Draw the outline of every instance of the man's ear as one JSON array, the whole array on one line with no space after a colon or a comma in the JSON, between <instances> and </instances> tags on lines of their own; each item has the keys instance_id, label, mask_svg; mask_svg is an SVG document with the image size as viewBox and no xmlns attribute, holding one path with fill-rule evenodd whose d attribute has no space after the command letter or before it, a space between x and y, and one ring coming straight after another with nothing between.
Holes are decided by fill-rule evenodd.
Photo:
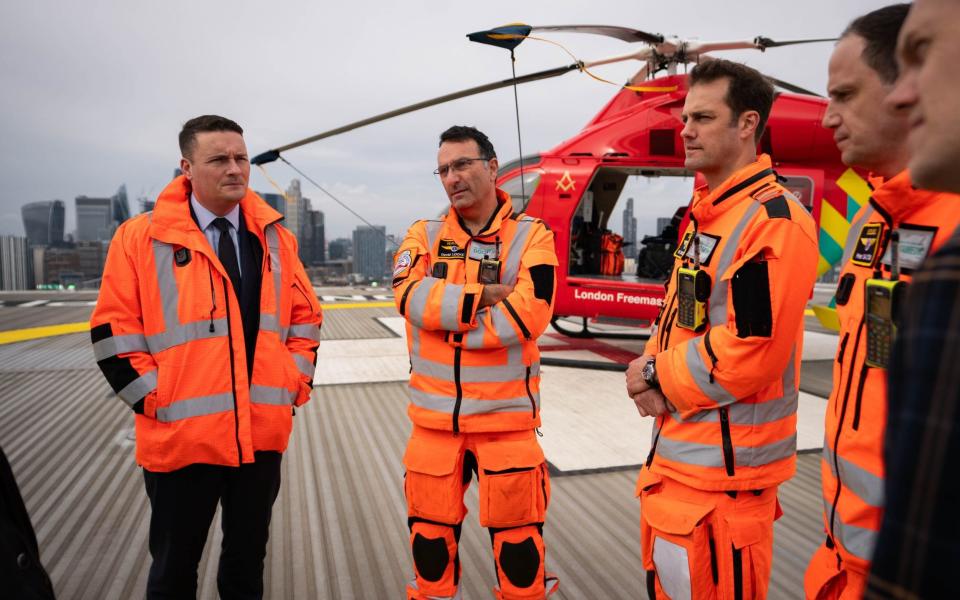
<instances>
[{"instance_id":1,"label":"man's ear","mask_svg":"<svg viewBox=\"0 0 960 600\"><path fill-rule=\"evenodd\" d=\"M740 117L740 134L742 138L755 138L755 133L759 125L760 119L759 112L750 110L752 111L744 111Z\"/></svg>"},{"instance_id":2,"label":"man's ear","mask_svg":"<svg viewBox=\"0 0 960 600\"><path fill-rule=\"evenodd\" d=\"M489 167L494 180L496 179L499 167L498 161L496 157L492 157L488 162Z\"/></svg>"},{"instance_id":3,"label":"man's ear","mask_svg":"<svg viewBox=\"0 0 960 600\"><path fill-rule=\"evenodd\" d=\"M191 164L188 159L182 157L180 161L180 170L188 180L192 180Z\"/></svg>"}]
</instances>

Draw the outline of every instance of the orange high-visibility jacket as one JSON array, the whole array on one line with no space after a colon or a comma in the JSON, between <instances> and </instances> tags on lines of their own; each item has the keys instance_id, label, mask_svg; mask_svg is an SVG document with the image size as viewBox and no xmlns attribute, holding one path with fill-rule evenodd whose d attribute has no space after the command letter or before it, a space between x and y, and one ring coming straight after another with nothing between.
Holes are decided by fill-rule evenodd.
<instances>
[{"instance_id":1,"label":"orange high-visibility jacket","mask_svg":"<svg viewBox=\"0 0 960 600\"><path fill-rule=\"evenodd\" d=\"M946 241L960 223L960 196L913 189L908 172L904 172L885 182L882 178L870 178L871 199L857 214L851 226L843 255L843 268L836 297L840 331L840 341L834 366L832 391L826 412L824 449L821 463L826 529L843 557L863 571L867 571L881 522L884 503L883 443L887 417L886 386L886 369L866 366L867 347L864 302L865 280L875 277L877 268L884 279L890 279L890 234L895 228L899 233L900 280L908 281L924 259Z\"/></svg>"},{"instance_id":2,"label":"orange high-visibility jacket","mask_svg":"<svg viewBox=\"0 0 960 600\"><path fill-rule=\"evenodd\" d=\"M651 470L702 490L761 489L787 480L795 471L796 423L804 309L815 279L818 255L815 223L805 208L777 182L768 157L762 154L757 161L739 170L715 190L697 189L692 203L691 216L666 293L665 302L645 352L656 356L656 370L664 395L678 410L658 416L647 466ZM693 267L693 234L700 237L701 268L710 276L707 326L697 333L677 326L679 266Z\"/></svg>"},{"instance_id":3,"label":"orange high-visibility jacket","mask_svg":"<svg viewBox=\"0 0 960 600\"><path fill-rule=\"evenodd\" d=\"M514 213L509 195L497 188L499 207L486 227L474 237L466 231L452 207L445 219L417 221L410 229L396 255L393 284L397 308L405 320L411 367L409 416L413 422L426 428L468 432L514 431L539 427L539 352L536 341L551 321L557 261L553 234L540 220ZM515 285L513 292L502 302L477 310L484 284L479 283L479 264L484 257L500 261L500 283Z\"/></svg>"},{"instance_id":4,"label":"orange high-visibility jacket","mask_svg":"<svg viewBox=\"0 0 960 600\"><path fill-rule=\"evenodd\" d=\"M239 301L223 266L189 212L190 184L182 175L169 184L159 197L152 213L140 215L120 225L110 245L97 304L91 318L91 332L97 363L118 396L132 408L142 399L143 414L136 415L136 456L138 464L151 471L167 472L195 463L230 465L253 462L255 450L285 451L292 425L292 408L309 400L322 321L319 303L300 262L295 237L278 223L283 217L250 190L240 204L246 227L258 237L263 250L259 327L252 376L249 381Z\"/></svg>"}]
</instances>

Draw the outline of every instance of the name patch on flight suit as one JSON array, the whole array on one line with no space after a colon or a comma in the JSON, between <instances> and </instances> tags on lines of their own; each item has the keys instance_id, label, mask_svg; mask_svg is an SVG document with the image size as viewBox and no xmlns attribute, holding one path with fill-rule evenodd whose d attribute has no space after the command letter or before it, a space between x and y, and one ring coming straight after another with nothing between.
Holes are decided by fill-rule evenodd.
<instances>
[{"instance_id":1,"label":"name patch on flight suit","mask_svg":"<svg viewBox=\"0 0 960 600\"><path fill-rule=\"evenodd\" d=\"M863 226L858 236L856 247L851 258L851 263L865 267L872 267L875 259L883 230L883 224L879 223L868 223Z\"/></svg>"},{"instance_id":2,"label":"name patch on flight suit","mask_svg":"<svg viewBox=\"0 0 960 600\"><path fill-rule=\"evenodd\" d=\"M441 239L439 243L438 252L438 258L457 259L464 259L466 255L465 249L459 247L457 243L453 240L445 239Z\"/></svg>"},{"instance_id":3,"label":"name patch on flight suit","mask_svg":"<svg viewBox=\"0 0 960 600\"><path fill-rule=\"evenodd\" d=\"M936 227L930 227L902 225L897 230L899 234L898 251L898 257L900 268L910 270L917 270L929 254L937 229ZM889 267L891 263L891 244L888 243L886 250L881 260L882 264Z\"/></svg>"},{"instance_id":4,"label":"name patch on flight suit","mask_svg":"<svg viewBox=\"0 0 960 600\"><path fill-rule=\"evenodd\" d=\"M698 233L700 254L700 265L708 266L721 237L703 233ZM693 259L694 245L692 242L692 232L687 232L674 254L675 258L682 258Z\"/></svg>"},{"instance_id":5,"label":"name patch on flight suit","mask_svg":"<svg viewBox=\"0 0 960 600\"><path fill-rule=\"evenodd\" d=\"M470 245L469 258L473 260L481 260L485 258L490 259L498 259L498 253L496 244L473 241Z\"/></svg>"},{"instance_id":6,"label":"name patch on flight suit","mask_svg":"<svg viewBox=\"0 0 960 600\"><path fill-rule=\"evenodd\" d=\"M174 258L176 266L181 267L186 266L191 260L191 254L189 248L180 248L174 252Z\"/></svg>"}]
</instances>

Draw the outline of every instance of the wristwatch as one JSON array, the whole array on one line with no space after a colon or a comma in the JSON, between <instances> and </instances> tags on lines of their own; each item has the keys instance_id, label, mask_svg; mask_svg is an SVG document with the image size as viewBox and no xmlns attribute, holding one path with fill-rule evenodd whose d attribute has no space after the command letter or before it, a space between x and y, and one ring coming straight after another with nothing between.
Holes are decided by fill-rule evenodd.
<instances>
[{"instance_id":1,"label":"wristwatch","mask_svg":"<svg viewBox=\"0 0 960 600\"><path fill-rule=\"evenodd\" d=\"M644 380L651 388L660 389L660 383L658 379L656 371L655 358L650 358L642 369L641 374Z\"/></svg>"}]
</instances>

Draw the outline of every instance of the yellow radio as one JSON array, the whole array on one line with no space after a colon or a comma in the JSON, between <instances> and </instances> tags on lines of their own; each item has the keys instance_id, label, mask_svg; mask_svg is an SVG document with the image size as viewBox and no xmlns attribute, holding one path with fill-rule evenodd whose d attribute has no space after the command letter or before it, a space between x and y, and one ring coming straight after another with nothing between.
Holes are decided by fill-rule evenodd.
<instances>
[{"instance_id":1,"label":"yellow radio","mask_svg":"<svg viewBox=\"0 0 960 600\"><path fill-rule=\"evenodd\" d=\"M706 272L697 268L680 267L678 271L677 294L678 306L676 322L679 327L691 330L698 331L704 328L707 320L707 302L710 292L710 277Z\"/></svg>"},{"instance_id":2,"label":"yellow radio","mask_svg":"<svg viewBox=\"0 0 960 600\"><path fill-rule=\"evenodd\" d=\"M874 278L866 280L864 294L864 318L866 326L866 351L865 364L870 367L887 368L896 335L896 322L899 317L899 309L906 286L905 282L899 280L898 231L894 230L891 234L891 280L885 280L879 277L879 269Z\"/></svg>"}]
</instances>

